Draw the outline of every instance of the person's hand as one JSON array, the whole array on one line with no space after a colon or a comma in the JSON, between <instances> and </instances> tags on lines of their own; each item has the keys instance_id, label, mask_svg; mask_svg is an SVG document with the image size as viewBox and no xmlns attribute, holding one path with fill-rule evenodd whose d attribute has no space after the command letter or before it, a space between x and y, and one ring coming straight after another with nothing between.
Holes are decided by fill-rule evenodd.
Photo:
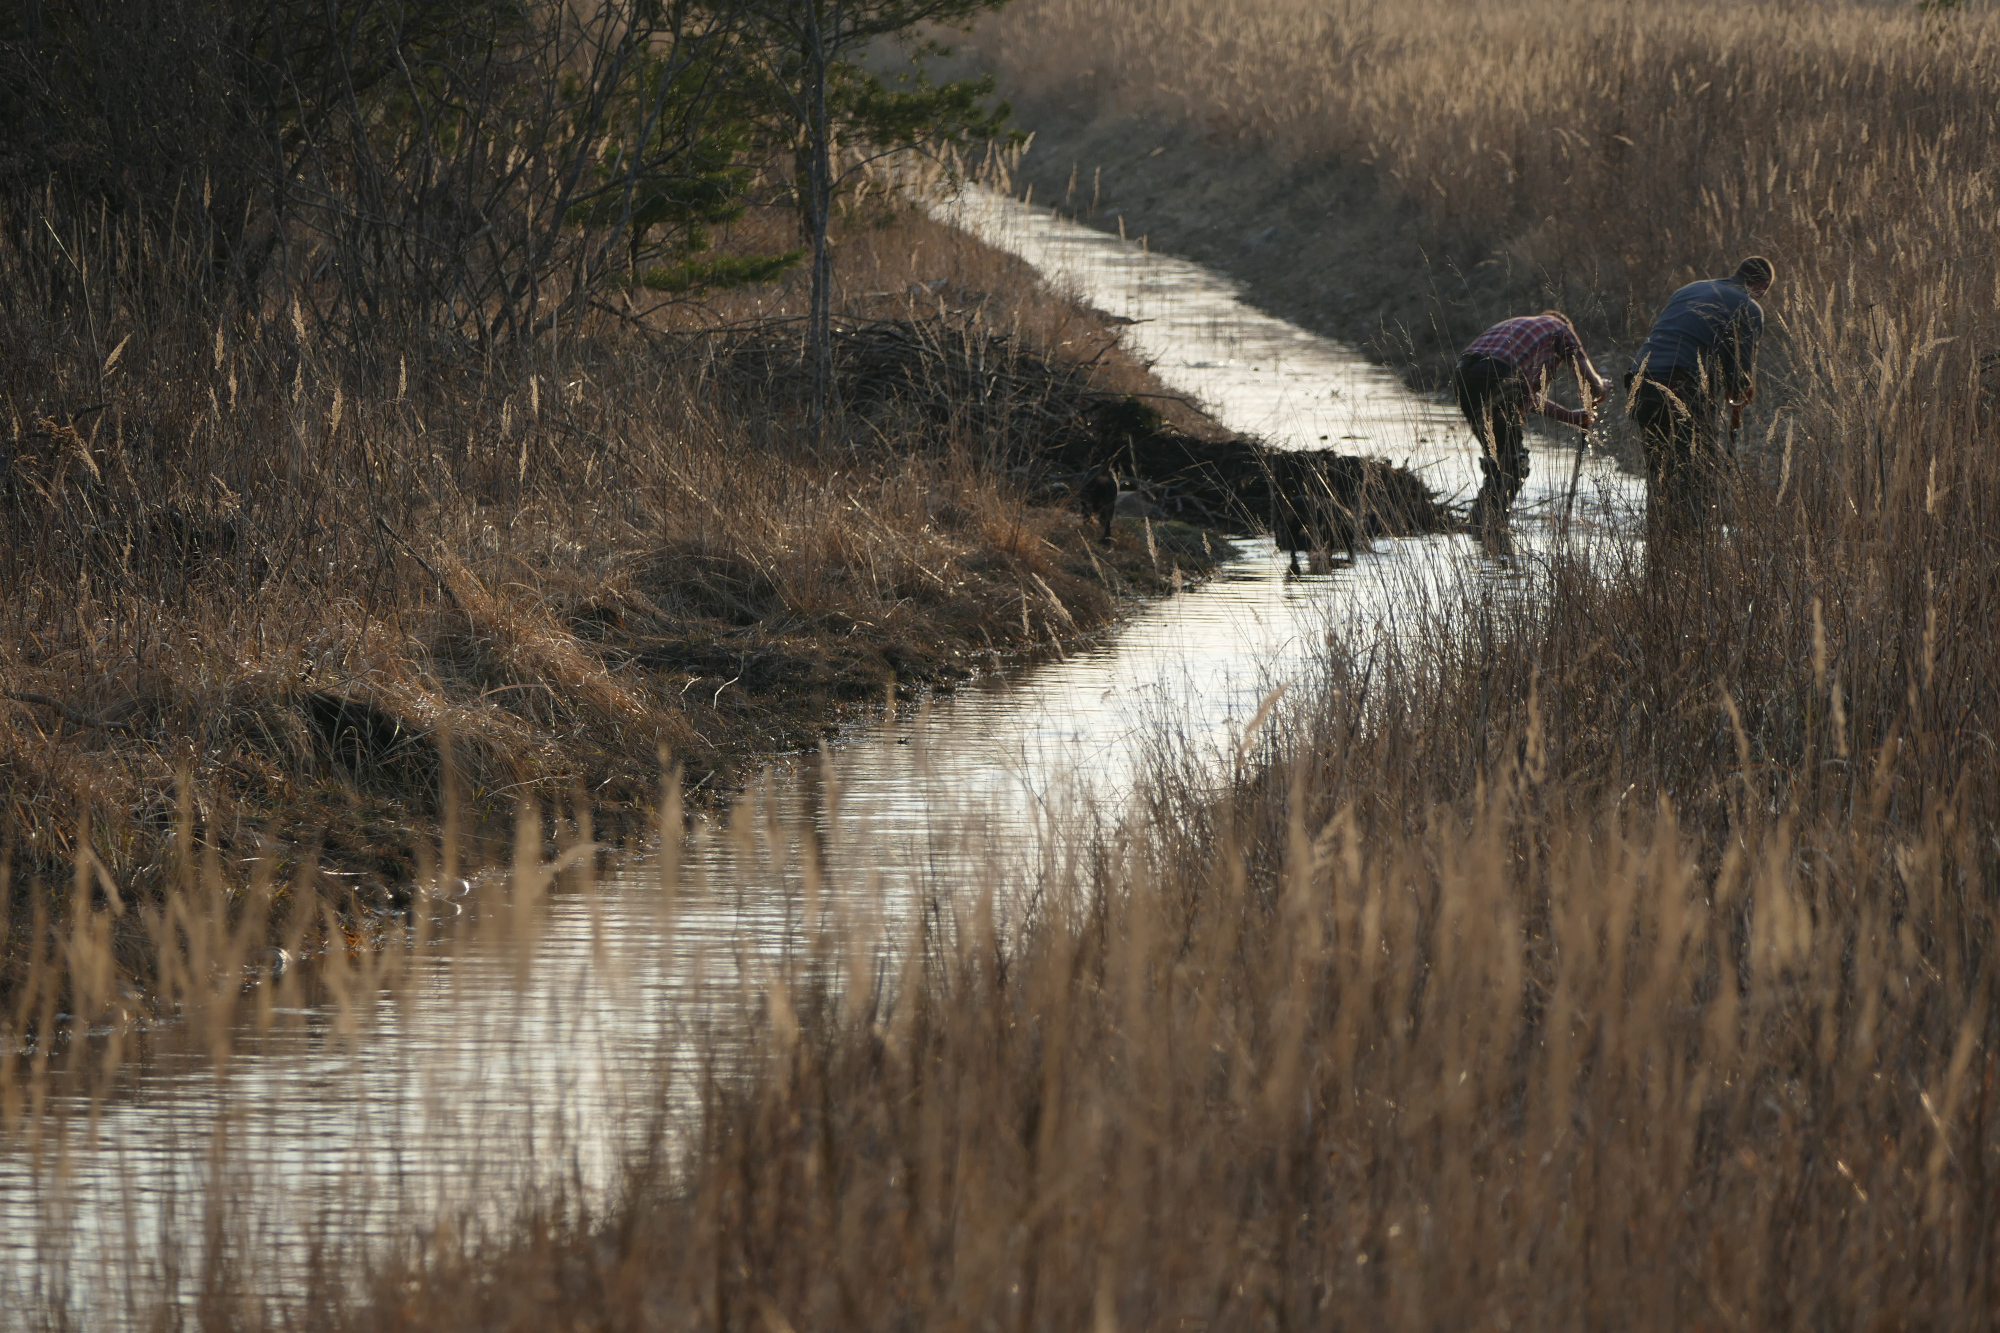
<instances>
[{"instance_id":1,"label":"person's hand","mask_svg":"<svg viewBox=\"0 0 2000 1333\"><path fill-rule=\"evenodd\" d=\"M1599 380L1589 384L1589 395L1593 406L1602 402L1609 397L1611 391L1609 381Z\"/></svg>"}]
</instances>

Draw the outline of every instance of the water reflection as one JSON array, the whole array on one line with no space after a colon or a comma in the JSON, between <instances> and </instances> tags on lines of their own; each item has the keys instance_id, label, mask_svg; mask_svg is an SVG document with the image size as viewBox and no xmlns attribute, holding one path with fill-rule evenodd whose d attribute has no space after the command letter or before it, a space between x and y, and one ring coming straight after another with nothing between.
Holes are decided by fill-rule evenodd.
<instances>
[{"instance_id":1,"label":"water reflection","mask_svg":"<svg viewBox=\"0 0 2000 1333\"><path fill-rule=\"evenodd\" d=\"M1527 595L1538 555L1553 544L1572 459L1537 447L1529 486L1516 510L1517 555L1499 566L1461 536L1386 543L1330 576L1290 579L1268 539L1242 539L1237 558L1201 589L1145 606L1100 645L1031 670L983 681L845 739L825 767L808 755L775 768L724 821L699 823L689 841L631 861L601 887L525 886L514 903L495 890L438 945L330 966L322 1000L241 1020L228 1062L172 1027L155 1034L148 1057L119 1070L112 1096L70 1099L0 1149L0 1306L13 1310L63 1305L86 1327L133 1321L165 1292L190 1299L219 1239L273 1291L298 1295L320 1243L339 1249L501 1220L529 1190L565 1183L588 1194L611 1184L618 1154L640 1142L664 1102L691 1097L709 1028L761 1003L823 919L850 927L836 960L851 995L882 987L928 919L983 897L1008 905L1077 850L1061 833L1085 819L1115 820L1138 774L1168 746L1221 779L1258 704L1277 686L1308 679L1330 636L1393 636L1415 606L1478 578L1505 595ZM1419 399L1350 351L1240 305L1227 279L991 196L968 195L956 218L1102 308L1132 320L1127 339L1177 391L1199 399L1230 426L1300 446L1330 443L1407 460L1444 492L1467 492L1476 474L1471 443L1449 406ZM1595 459L1584 464L1572 537L1601 544L1623 527L1636 498L1629 483Z\"/></svg>"}]
</instances>

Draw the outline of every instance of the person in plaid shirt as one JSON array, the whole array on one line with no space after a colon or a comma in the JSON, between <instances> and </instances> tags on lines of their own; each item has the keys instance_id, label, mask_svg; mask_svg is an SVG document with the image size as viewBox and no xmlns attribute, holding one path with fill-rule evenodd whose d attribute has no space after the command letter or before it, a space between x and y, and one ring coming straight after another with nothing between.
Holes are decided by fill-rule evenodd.
<instances>
[{"instance_id":1,"label":"person in plaid shirt","mask_svg":"<svg viewBox=\"0 0 2000 1333\"><path fill-rule=\"evenodd\" d=\"M1546 311L1539 315L1513 318L1493 325L1466 347L1457 364L1453 382L1459 405L1481 446L1482 487L1473 505L1472 520L1476 529L1504 519L1528 472L1528 454L1522 439L1525 417L1530 411L1587 431L1595 421L1593 408L1609 394L1609 385L1593 366L1568 318L1557 311ZM1573 369L1590 405L1579 410L1552 401L1547 392L1554 374L1565 365Z\"/></svg>"}]
</instances>

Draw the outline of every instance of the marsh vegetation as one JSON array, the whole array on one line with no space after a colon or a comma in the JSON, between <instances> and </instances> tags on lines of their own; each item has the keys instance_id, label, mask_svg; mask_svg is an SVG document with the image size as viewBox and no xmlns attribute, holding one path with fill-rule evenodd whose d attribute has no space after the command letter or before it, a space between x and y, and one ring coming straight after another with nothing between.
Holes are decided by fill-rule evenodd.
<instances>
[{"instance_id":1,"label":"marsh vegetation","mask_svg":"<svg viewBox=\"0 0 2000 1333\"><path fill-rule=\"evenodd\" d=\"M1557 289L1595 335L1629 339L1659 294L1754 247L1779 262L1773 343L1728 525L1666 558L1628 546L1546 562L1541 597L1411 596L1393 638L1334 638L1317 679L1272 703L1229 785L1163 761L1129 816L1029 885L968 885L956 915L916 919L885 970L868 923L827 912L789 963L740 996L731 1045L611 1199L544 1198L500 1234L444 1233L309 1301L294 1321L322 1327L1298 1327L1984 1327L1994 1316L1995 992L2000 833L1994 352L2000 272L1991 242L2000 28L1984 10L1842 4L1299 4L1291 0L1022 0L980 37L1003 87L1191 126L1242 159L1366 168L1389 213L1464 265L1503 260L1506 300ZM219 1266L209 1303L217 1322L259 1309ZM106 909L76 914L73 939L105 930ZM516 886L548 873L525 843Z\"/></svg>"}]
</instances>

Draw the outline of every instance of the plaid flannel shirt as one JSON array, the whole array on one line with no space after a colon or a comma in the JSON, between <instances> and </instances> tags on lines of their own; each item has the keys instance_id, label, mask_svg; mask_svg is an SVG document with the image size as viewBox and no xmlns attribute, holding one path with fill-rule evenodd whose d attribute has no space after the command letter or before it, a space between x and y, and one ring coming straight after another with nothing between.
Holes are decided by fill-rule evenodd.
<instances>
[{"instance_id":1,"label":"plaid flannel shirt","mask_svg":"<svg viewBox=\"0 0 2000 1333\"><path fill-rule=\"evenodd\" d=\"M1555 369L1572 360L1587 379L1599 378L1575 333L1566 321L1550 316L1539 315L1506 319L1488 329L1464 349L1464 357L1492 357L1512 367L1529 388L1527 409L1573 426L1583 426L1586 412L1564 406L1547 397L1546 390Z\"/></svg>"}]
</instances>

